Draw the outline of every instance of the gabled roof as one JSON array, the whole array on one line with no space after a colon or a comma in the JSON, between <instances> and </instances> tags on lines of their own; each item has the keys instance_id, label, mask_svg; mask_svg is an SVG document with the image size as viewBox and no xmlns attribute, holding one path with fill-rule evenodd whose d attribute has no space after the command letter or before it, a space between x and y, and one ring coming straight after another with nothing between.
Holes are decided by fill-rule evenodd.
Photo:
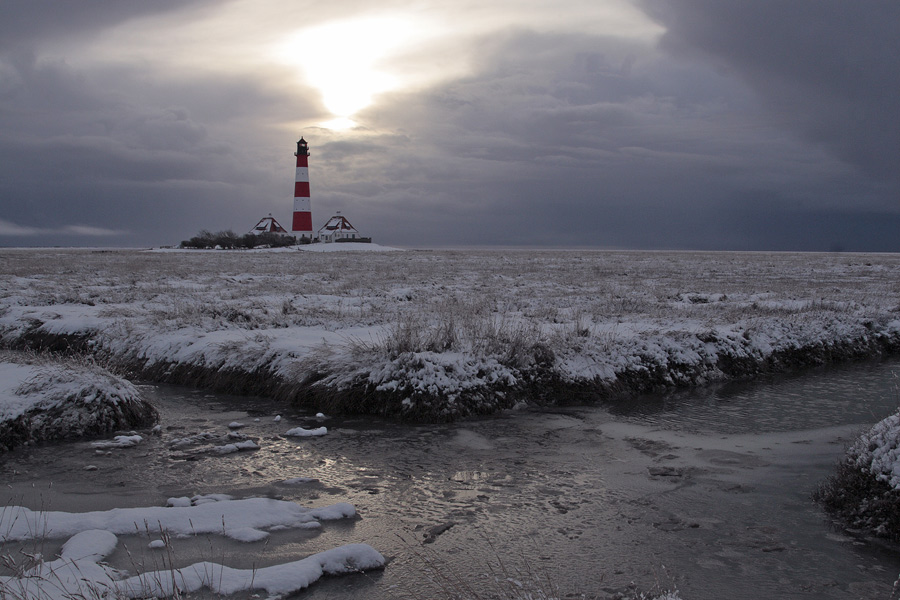
<instances>
[{"instance_id":1,"label":"gabled roof","mask_svg":"<svg viewBox=\"0 0 900 600\"><path fill-rule=\"evenodd\" d=\"M271 233L279 233L286 234L288 233L277 221L271 214L261 219L257 224L250 232L254 234Z\"/></svg>"},{"instance_id":2,"label":"gabled roof","mask_svg":"<svg viewBox=\"0 0 900 600\"><path fill-rule=\"evenodd\" d=\"M336 233L359 233L349 222L346 218L340 215L335 215L329 219L329 220L318 232L319 235L330 235Z\"/></svg>"}]
</instances>

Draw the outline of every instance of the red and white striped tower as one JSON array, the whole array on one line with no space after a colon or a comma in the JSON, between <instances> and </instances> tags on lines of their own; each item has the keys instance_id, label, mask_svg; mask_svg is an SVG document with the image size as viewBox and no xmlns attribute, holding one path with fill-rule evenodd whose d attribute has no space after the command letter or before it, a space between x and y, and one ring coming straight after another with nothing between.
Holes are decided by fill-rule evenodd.
<instances>
[{"instance_id":1,"label":"red and white striped tower","mask_svg":"<svg viewBox=\"0 0 900 600\"><path fill-rule=\"evenodd\" d=\"M308 158L309 154L307 142L302 138L297 142L295 183L292 228L292 233L299 238L306 237L310 242L313 237L313 232L311 215L310 190L308 171Z\"/></svg>"}]
</instances>

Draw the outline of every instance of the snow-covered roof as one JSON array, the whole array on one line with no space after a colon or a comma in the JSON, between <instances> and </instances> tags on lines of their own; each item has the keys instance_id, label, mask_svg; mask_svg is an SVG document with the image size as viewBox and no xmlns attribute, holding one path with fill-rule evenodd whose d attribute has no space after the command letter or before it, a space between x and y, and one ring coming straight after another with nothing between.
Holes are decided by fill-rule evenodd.
<instances>
[{"instance_id":1,"label":"snow-covered roof","mask_svg":"<svg viewBox=\"0 0 900 600\"><path fill-rule=\"evenodd\" d=\"M359 233L349 222L346 218L341 215L335 215L318 231L319 235L330 235L336 233Z\"/></svg>"},{"instance_id":2,"label":"snow-covered roof","mask_svg":"<svg viewBox=\"0 0 900 600\"><path fill-rule=\"evenodd\" d=\"M288 233L274 217L270 214L259 221L250 232L254 234L269 233L281 233L286 234Z\"/></svg>"}]
</instances>

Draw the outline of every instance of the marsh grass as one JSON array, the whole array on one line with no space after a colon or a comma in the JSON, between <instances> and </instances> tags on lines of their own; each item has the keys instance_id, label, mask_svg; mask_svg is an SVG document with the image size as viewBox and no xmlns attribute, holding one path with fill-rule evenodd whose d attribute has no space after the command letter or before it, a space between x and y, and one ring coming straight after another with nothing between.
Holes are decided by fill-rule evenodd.
<instances>
[{"instance_id":1,"label":"marsh grass","mask_svg":"<svg viewBox=\"0 0 900 600\"><path fill-rule=\"evenodd\" d=\"M30 351L14 352L0 350L0 362L30 366L30 376L16 386L12 393L27 403L19 412L3 412L0 421L0 450L7 450L23 444L54 439L69 439L106 434L111 431L124 430L152 425L159 417L156 410L132 383L111 371L115 367L100 365L104 361L92 355L57 355Z\"/></svg>"}]
</instances>

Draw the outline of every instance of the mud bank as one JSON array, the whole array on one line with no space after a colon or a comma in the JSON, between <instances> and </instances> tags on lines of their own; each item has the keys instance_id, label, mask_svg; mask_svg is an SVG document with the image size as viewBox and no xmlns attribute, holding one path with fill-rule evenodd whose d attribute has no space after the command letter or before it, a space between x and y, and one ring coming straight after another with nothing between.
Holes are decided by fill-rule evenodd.
<instances>
[{"instance_id":1,"label":"mud bank","mask_svg":"<svg viewBox=\"0 0 900 600\"><path fill-rule=\"evenodd\" d=\"M468 416L492 414L523 403L536 405L583 404L623 400L639 394L656 393L763 375L798 371L809 368L900 354L900 335L894 323L879 332L870 323L862 328L865 333L849 339L813 341L805 344L793 343L767 352L750 336L719 338L707 334L690 340L681 339L678 351L637 353L628 366L603 377L579 377L561 370L561 361L546 347L538 344L505 365L501 359L492 364L501 375L479 371L465 389L436 385L421 386L424 371L434 379L434 367L422 353L411 352L398 357L371 356L369 363L384 368L385 364L403 363L404 369L394 374L391 387L372 381L373 369L355 369L351 375L338 371L347 365L337 364L333 372L319 361L314 371L293 370L288 377L275 361L256 365L250 371L232 366L163 361L116 355L90 334L52 334L41 331L38 322L24 336L6 342L10 348L94 356L139 380L185 385L229 394L271 397L311 411L335 414L370 414L413 422L445 422ZM461 376L453 362L440 367L448 377ZM144 416L135 414L103 422L140 421Z\"/></svg>"}]
</instances>

